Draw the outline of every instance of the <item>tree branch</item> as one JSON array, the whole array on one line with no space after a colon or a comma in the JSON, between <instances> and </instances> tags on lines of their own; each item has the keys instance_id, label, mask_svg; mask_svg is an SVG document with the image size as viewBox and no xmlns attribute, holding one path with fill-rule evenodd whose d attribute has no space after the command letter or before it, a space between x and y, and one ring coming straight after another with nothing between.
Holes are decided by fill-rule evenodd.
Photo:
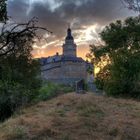
<instances>
[{"instance_id":1,"label":"tree branch","mask_svg":"<svg viewBox=\"0 0 140 140\"><path fill-rule=\"evenodd\" d=\"M52 32L45 28L44 27L36 26L36 22L37 22L34 17L33 19L26 23L15 24L17 23L9 25L4 24L1 31L0 40L0 57L1 57L8 54L9 53L14 50L17 44L16 41L17 40L23 37L25 37L27 39L31 39L33 40L35 38L40 39L40 37L41 36L37 35L37 31L42 30L50 34L52 34ZM9 28L10 26L10 30ZM11 46L12 44L12 48Z\"/></svg>"}]
</instances>

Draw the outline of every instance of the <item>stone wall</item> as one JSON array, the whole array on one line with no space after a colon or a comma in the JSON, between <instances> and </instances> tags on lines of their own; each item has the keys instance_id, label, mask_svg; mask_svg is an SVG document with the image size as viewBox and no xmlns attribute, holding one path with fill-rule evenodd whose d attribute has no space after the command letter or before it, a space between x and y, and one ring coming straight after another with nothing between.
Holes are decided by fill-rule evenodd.
<instances>
[{"instance_id":1,"label":"stone wall","mask_svg":"<svg viewBox=\"0 0 140 140\"><path fill-rule=\"evenodd\" d=\"M79 80L84 79L86 80L87 76L86 67L86 63L84 62L77 62L67 61L65 62L56 62L47 64L43 66L42 67L41 71L42 71L41 75L44 80L50 81L58 83L67 84L72 84Z\"/></svg>"},{"instance_id":2,"label":"stone wall","mask_svg":"<svg viewBox=\"0 0 140 140\"><path fill-rule=\"evenodd\" d=\"M43 66L42 65L41 72L42 79L46 80L53 79L58 79L60 77L61 71L61 63L59 62L55 63L49 63Z\"/></svg>"}]
</instances>

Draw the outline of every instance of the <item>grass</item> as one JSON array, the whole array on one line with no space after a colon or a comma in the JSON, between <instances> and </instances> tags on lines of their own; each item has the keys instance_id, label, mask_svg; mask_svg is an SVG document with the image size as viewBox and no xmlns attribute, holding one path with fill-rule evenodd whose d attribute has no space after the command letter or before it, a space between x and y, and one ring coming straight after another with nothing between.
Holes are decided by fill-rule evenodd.
<instances>
[{"instance_id":1,"label":"grass","mask_svg":"<svg viewBox=\"0 0 140 140\"><path fill-rule=\"evenodd\" d=\"M99 117L97 118L102 117L104 116L104 112L95 104L93 104L93 102L91 107L91 102L86 101L88 102L83 101L78 105L77 109L79 113L80 116L89 117L93 116L91 115L96 115L96 117Z\"/></svg>"},{"instance_id":2,"label":"grass","mask_svg":"<svg viewBox=\"0 0 140 140\"><path fill-rule=\"evenodd\" d=\"M16 125L16 124L12 126L10 125L11 126L7 127L6 128L3 132L3 133L7 133L5 138L8 140L20 140L18 139L23 140L29 139L28 138L27 131L25 126ZM1 127L0 129L2 129L2 124Z\"/></svg>"},{"instance_id":3,"label":"grass","mask_svg":"<svg viewBox=\"0 0 140 140\"><path fill-rule=\"evenodd\" d=\"M68 93L68 94L57 97L47 101L41 102L28 108L21 110L22 114L14 116L5 122L0 124L0 140L140 140L140 128L139 126L140 122L140 118L138 114L140 114L140 102L132 100L118 99L103 97L97 97L90 93L82 95L73 93Z\"/></svg>"}]
</instances>

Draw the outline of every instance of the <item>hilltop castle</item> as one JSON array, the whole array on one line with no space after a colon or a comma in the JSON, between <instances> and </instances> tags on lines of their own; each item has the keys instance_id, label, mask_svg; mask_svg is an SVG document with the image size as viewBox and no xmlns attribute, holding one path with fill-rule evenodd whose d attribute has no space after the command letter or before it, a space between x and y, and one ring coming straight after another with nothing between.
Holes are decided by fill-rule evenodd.
<instances>
[{"instance_id":1,"label":"hilltop castle","mask_svg":"<svg viewBox=\"0 0 140 140\"><path fill-rule=\"evenodd\" d=\"M87 81L88 74L87 69L89 69L90 66L91 68L91 64L79 57L77 57L77 46L74 42L74 39L72 35L71 30L72 29L68 28L67 33L67 35L65 39L65 42L62 47L63 51L63 53L64 54L60 55L57 53L53 56L45 58L41 58L41 75L43 79L49 81L62 84L74 84L75 82L80 80L83 79Z\"/></svg>"}]
</instances>

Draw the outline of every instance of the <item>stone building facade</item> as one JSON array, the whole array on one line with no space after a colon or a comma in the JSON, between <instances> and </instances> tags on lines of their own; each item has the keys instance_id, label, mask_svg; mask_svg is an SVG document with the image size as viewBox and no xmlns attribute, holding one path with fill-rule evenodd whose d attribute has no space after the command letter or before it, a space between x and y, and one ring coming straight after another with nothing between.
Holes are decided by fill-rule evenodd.
<instances>
[{"instance_id":1,"label":"stone building facade","mask_svg":"<svg viewBox=\"0 0 140 140\"><path fill-rule=\"evenodd\" d=\"M91 68L91 64L79 57L77 57L77 46L74 42L74 39L71 33L71 29L69 28L68 27L67 34L67 35L65 39L65 42L62 47L63 51L63 53L64 54L60 55L57 53L53 56L45 58L41 58L41 75L43 79L49 81L61 84L73 84L77 81L81 80L82 79L87 80L88 72L87 74L87 70L90 66Z\"/></svg>"}]
</instances>

